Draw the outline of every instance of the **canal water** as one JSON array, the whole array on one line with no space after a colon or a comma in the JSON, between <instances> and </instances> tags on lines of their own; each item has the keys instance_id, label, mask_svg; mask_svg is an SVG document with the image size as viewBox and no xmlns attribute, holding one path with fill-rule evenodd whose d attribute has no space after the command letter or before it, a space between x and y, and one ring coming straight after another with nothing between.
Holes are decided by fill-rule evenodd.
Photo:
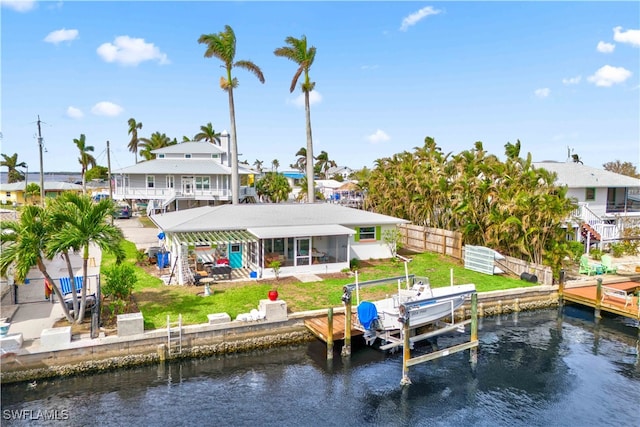
<instances>
[{"instance_id":1,"label":"canal water","mask_svg":"<svg viewBox=\"0 0 640 427\"><path fill-rule=\"evenodd\" d=\"M412 367L409 372L412 385L401 387L402 353L381 353L355 340L351 359L342 360L338 348L332 365L327 363L324 344L319 342L246 354L187 361L159 366L151 366L96 375L2 386L2 425L137 426L370 426L637 426L640 422L640 364L638 352L638 332L633 322L605 318L596 329L590 312L568 307L560 319L556 310L519 313L484 319L480 321L478 362L475 368L470 364L468 351ZM452 335L415 347L412 356L460 342L460 337Z\"/></svg>"}]
</instances>

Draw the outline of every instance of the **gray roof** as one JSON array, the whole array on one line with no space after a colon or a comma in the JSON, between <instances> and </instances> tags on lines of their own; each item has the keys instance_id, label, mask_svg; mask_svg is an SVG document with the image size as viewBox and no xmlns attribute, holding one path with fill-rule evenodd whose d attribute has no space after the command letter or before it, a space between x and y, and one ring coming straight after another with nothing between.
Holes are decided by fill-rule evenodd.
<instances>
[{"instance_id":1,"label":"gray roof","mask_svg":"<svg viewBox=\"0 0 640 427\"><path fill-rule=\"evenodd\" d=\"M119 169L112 172L114 174L174 174L197 175L231 175L231 168L225 165L220 164L217 159L166 159L157 159L141 162L134 165ZM238 168L239 174L254 174L252 170L239 164Z\"/></svg>"},{"instance_id":2,"label":"gray roof","mask_svg":"<svg viewBox=\"0 0 640 427\"><path fill-rule=\"evenodd\" d=\"M83 189L82 185L78 185L73 183L66 182L50 181L44 181L44 187L45 191L82 191ZM0 185L0 191L25 191L25 181L10 183L4 183ZM26 185L33 183L40 184L38 181L29 181Z\"/></svg>"},{"instance_id":3,"label":"gray roof","mask_svg":"<svg viewBox=\"0 0 640 427\"><path fill-rule=\"evenodd\" d=\"M405 223L409 221L389 216L328 203L302 204L248 204L208 206L155 215L150 218L163 230L169 232L183 232L225 230L237 230L254 229L260 227L270 227L324 225L361 226L385 225Z\"/></svg>"},{"instance_id":4,"label":"gray roof","mask_svg":"<svg viewBox=\"0 0 640 427\"><path fill-rule=\"evenodd\" d=\"M181 154L185 153L198 154L221 154L227 152L221 147L205 141L192 141L188 142L184 142L150 151L156 154Z\"/></svg>"},{"instance_id":5,"label":"gray roof","mask_svg":"<svg viewBox=\"0 0 640 427\"><path fill-rule=\"evenodd\" d=\"M579 188L592 187L596 188L603 187L640 187L640 179L627 176L573 162L541 162L532 164L537 168L543 168L558 175L556 183L560 185L565 185L570 188Z\"/></svg>"}]
</instances>

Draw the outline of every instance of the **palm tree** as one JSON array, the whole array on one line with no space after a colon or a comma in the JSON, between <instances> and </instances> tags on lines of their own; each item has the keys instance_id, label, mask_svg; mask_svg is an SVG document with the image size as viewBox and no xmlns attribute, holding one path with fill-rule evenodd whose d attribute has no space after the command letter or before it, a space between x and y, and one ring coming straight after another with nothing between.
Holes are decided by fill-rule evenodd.
<instances>
[{"instance_id":1,"label":"palm tree","mask_svg":"<svg viewBox=\"0 0 640 427\"><path fill-rule=\"evenodd\" d=\"M286 46L275 49L274 54L277 56L286 58L298 64L298 68L292 80L290 88L290 94L294 91L298 80L301 74L304 73L304 80L301 85L301 89L305 96L306 132L307 141L306 154L307 159L306 164L306 169L308 189L308 193L307 202L314 203L313 148L310 113L310 106L309 95L315 86L315 82L311 82L309 78L309 71L314 61L316 52L316 48L312 46L308 48L306 36L303 35L299 40L290 36L285 39Z\"/></svg>"},{"instance_id":2,"label":"palm tree","mask_svg":"<svg viewBox=\"0 0 640 427\"><path fill-rule=\"evenodd\" d=\"M47 270L45 263L45 245L49 240L53 230L50 218L43 207L34 205L28 205L24 207L17 221L0 221L0 227L3 231L0 235L0 241L2 245L2 250L0 254L0 274L5 277L13 267L15 281L23 283L32 267L36 265L47 281L53 285L53 290L58 298L66 318L72 323L73 319L64 301L64 297Z\"/></svg>"},{"instance_id":3,"label":"palm tree","mask_svg":"<svg viewBox=\"0 0 640 427\"><path fill-rule=\"evenodd\" d=\"M128 120L129 129L128 130L128 134L132 136L128 146L129 151L135 154L135 162L138 163L137 155L139 146L138 129L142 129L143 125L142 123L138 123L133 117Z\"/></svg>"},{"instance_id":4,"label":"palm tree","mask_svg":"<svg viewBox=\"0 0 640 427\"><path fill-rule=\"evenodd\" d=\"M231 169L232 204L239 204L238 152L233 91L238 85L238 80L232 76L232 69L235 67L242 68L254 74L262 84L265 80L262 71L257 65L250 61L244 60L235 61L236 45L236 40L235 33L229 25L226 25L224 31L216 34L203 34L199 38L197 43L206 44L207 48L204 55L206 58L215 57L222 61L226 70L226 76L220 77L220 85L222 89L228 93L229 107L231 126L230 138L231 138L231 154L232 165Z\"/></svg>"},{"instance_id":5,"label":"palm tree","mask_svg":"<svg viewBox=\"0 0 640 427\"><path fill-rule=\"evenodd\" d=\"M81 134L79 139L74 139L73 141L79 150L80 152L80 156L78 160L81 165L81 173L82 179L83 193L86 194L86 179L85 175L87 170L91 167L96 166L96 159L89 153L95 151L93 146L86 145L86 139L84 134Z\"/></svg>"},{"instance_id":6,"label":"palm tree","mask_svg":"<svg viewBox=\"0 0 640 427\"><path fill-rule=\"evenodd\" d=\"M220 137L220 133L217 132L213 129L211 121L205 126L200 126L200 132L194 136L194 141L200 141L204 140L213 144L221 145Z\"/></svg>"},{"instance_id":7,"label":"palm tree","mask_svg":"<svg viewBox=\"0 0 640 427\"><path fill-rule=\"evenodd\" d=\"M262 166L264 162L257 159L256 159L253 164L256 168L257 171L261 173L262 171Z\"/></svg>"},{"instance_id":8,"label":"palm tree","mask_svg":"<svg viewBox=\"0 0 640 427\"><path fill-rule=\"evenodd\" d=\"M7 156L6 154L2 154L3 159L0 163L0 167L8 167L8 183L11 183L23 181L25 179L24 174L17 170L18 167L26 168L27 166L25 162L18 163L18 155L19 154L15 153L11 156Z\"/></svg>"},{"instance_id":9,"label":"palm tree","mask_svg":"<svg viewBox=\"0 0 640 427\"><path fill-rule=\"evenodd\" d=\"M178 141L172 141L166 134L158 132L154 132L150 138L139 138L142 143L140 146L141 150L140 151L141 156L145 158L145 160L150 160L155 159L156 155L151 151L158 149L167 147L171 145L175 145Z\"/></svg>"},{"instance_id":10,"label":"palm tree","mask_svg":"<svg viewBox=\"0 0 640 427\"><path fill-rule=\"evenodd\" d=\"M302 171L300 172L304 172L306 168L307 158L307 152L306 147L301 147L296 153L297 158L295 163L289 166L293 168Z\"/></svg>"},{"instance_id":11,"label":"palm tree","mask_svg":"<svg viewBox=\"0 0 640 427\"><path fill-rule=\"evenodd\" d=\"M280 164L279 165L279 161L277 159L273 159L271 163L272 165L272 171L273 171L277 172Z\"/></svg>"},{"instance_id":12,"label":"palm tree","mask_svg":"<svg viewBox=\"0 0 640 427\"><path fill-rule=\"evenodd\" d=\"M315 168L318 172L318 173L322 175L324 179L327 179L327 172L330 167L336 167L336 162L329 159L328 153L326 151L322 151L316 158L317 162L316 160Z\"/></svg>"},{"instance_id":13,"label":"palm tree","mask_svg":"<svg viewBox=\"0 0 640 427\"><path fill-rule=\"evenodd\" d=\"M52 209L52 221L57 227L56 232L51 235L47 244L47 248L50 255L57 254L67 255L66 259L69 270L70 277L74 276L68 256L68 251L82 250L82 258L83 284L87 284L87 276L89 253L89 246L95 243L101 250L114 253L119 263L124 257L124 252L120 245L124 238L121 229L107 221L113 215L115 208L113 201L109 199L103 199L95 203L90 196L67 192L53 200ZM74 312L77 324L83 322L86 304L86 286L82 286L80 305Z\"/></svg>"}]
</instances>

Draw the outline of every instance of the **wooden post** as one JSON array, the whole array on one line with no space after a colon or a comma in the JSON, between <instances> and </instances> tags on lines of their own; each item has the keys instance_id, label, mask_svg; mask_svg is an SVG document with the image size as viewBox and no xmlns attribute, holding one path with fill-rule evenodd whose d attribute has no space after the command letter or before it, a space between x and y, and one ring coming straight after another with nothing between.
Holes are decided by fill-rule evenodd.
<instances>
[{"instance_id":1,"label":"wooden post","mask_svg":"<svg viewBox=\"0 0 640 427\"><path fill-rule=\"evenodd\" d=\"M446 255L447 253L447 247L446 238L447 240L446 232L443 232L443 237L442 241L443 249L443 255Z\"/></svg>"},{"instance_id":2,"label":"wooden post","mask_svg":"<svg viewBox=\"0 0 640 427\"><path fill-rule=\"evenodd\" d=\"M350 298L345 305L345 332L344 345L341 354L344 358L350 356L351 352L351 314L352 304Z\"/></svg>"},{"instance_id":3,"label":"wooden post","mask_svg":"<svg viewBox=\"0 0 640 427\"><path fill-rule=\"evenodd\" d=\"M470 341L478 341L478 314L477 293L473 293L471 296L471 332ZM477 362L477 347L472 347L470 350L470 361L472 365L472 369L475 370Z\"/></svg>"},{"instance_id":4,"label":"wooden post","mask_svg":"<svg viewBox=\"0 0 640 427\"><path fill-rule=\"evenodd\" d=\"M167 357L167 346L164 344L159 344L157 347L157 352L159 357L159 361L162 362L166 361Z\"/></svg>"},{"instance_id":5,"label":"wooden post","mask_svg":"<svg viewBox=\"0 0 640 427\"><path fill-rule=\"evenodd\" d=\"M331 306L328 310L328 323L327 346L327 360L333 359L333 350L334 346L333 333L334 328L333 325L333 309Z\"/></svg>"},{"instance_id":6,"label":"wooden post","mask_svg":"<svg viewBox=\"0 0 640 427\"><path fill-rule=\"evenodd\" d=\"M412 384L408 374L409 369L408 366L408 362L410 358L410 340L409 319L406 317L403 326L403 353L402 374L402 378L400 383L402 386Z\"/></svg>"},{"instance_id":7,"label":"wooden post","mask_svg":"<svg viewBox=\"0 0 640 427\"><path fill-rule=\"evenodd\" d=\"M597 280L596 293L595 310L594 315L597 323L601 318L601 313L600 311L602 295L602 280L603 279L599 278Z\"/></svg>"},{"instance_id":8,"label":"wooden post","mask_svg":"<svg viewBox=\"0 0 640 427\"><path fill-rule=\"evenodd\" d=\"M559 305L563 305L564 287L565 276L565 272L563 268L559 274L559 278L558 297L558 301Z\"/></svg>"}]
</instances>

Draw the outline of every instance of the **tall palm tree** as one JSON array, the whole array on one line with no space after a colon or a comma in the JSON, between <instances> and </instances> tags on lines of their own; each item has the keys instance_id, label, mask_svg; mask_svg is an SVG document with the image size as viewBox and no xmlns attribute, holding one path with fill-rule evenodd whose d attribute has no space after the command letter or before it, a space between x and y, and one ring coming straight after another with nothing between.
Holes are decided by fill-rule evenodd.
<instances>
[{"instance_id":1,"label":"tall palm tree","mask_svg":"<svg viewBox=\"0 0 640 427\"><path fill-rule=\"evenodd\" d=\"M17 170L18 167L26 168L27 166L25 162L18 163L18 154L14 153L13 155L9 156L5 154L2 154L3 159L0 163L0 167L8 167L8 183L11 183L23 181L25 179L24 174Z\"/></svg>"},{"instance_id":2,"label":"tall palm tree","mask_svg":"<svg viewBox=\"0 0 640 427\"><path fill-rule=\"evenodd\" d=\"M309 76L309 71L314 61L316 52L316 48L312 46L308 48L306 36L303 35L299 40L290 36L285 39L286 46L275 49L274 54L277 56L286 58L298 64L298 68L292 80L290 88L290 94L294 91L298 80L301 74L304 73L304 79L300 86L305 96L306 132L307 141L306 154L307 159L306 164L306 169L308 189L308 193L307 202L314 203L313 148L310 113L310 103L309 99L310 93L315 87L315 82L311 82Z\"/></svg>"},{"instance_id":3,"label":"tall palm tree","mask_svg":"<svg viewBox=\"0 0 640 427\"><path fill-rule=\"evenodd\" d=\"M264 162L257 159L256 159L253 164L256 168L257 171L261 173L262 171L262 166Z\"/></svg>"},{"instance_id":4,"label":"tall palm tree","mask_svg":"<svg viewBox=\"0 0 640 427\"><path fill-rule=\"evenodd\" d=\"M273 171L277 172L280 165L278 160L276 159L275 159L271 161L272 167L272 171Z\"/></svg>"},{"instance_id":5,"label":"tall palm tree","mask_svg":"<svg viewBox=\"0 0 640 427\"><path fill-rule=\"evenodd\" d=\"M134 118L130 118L128 121L129 130L128 128L128 134L132 136L128 146L129 151L135 154L135 162L138 163L138 159L137 157L140 139L138 137L138 130L142 129L143 125L141 122L139 124Z\"/></svg>"},{"instance_id":6,"label":"tall palm tree","mask_svg":"<svg viewBox=\"0 0 640 427\"><path fill-rule=\"evenodd\" d=\"M16 221L0 221L0 227L3 231L0 235L0 240L2 247L0 254L0 274L5 277L13 267L14 277L18 283L23 283L32 267L36 265L47 281L53 285L53 290L58 298L65 316L71 323L73 320L64 301L64 297L47 270L44 260L48 258L45 254L45 247L53 231L52 223L44 208L36 205L26 205Z\"/></svg>"},{"instance_id":7,"label":"tall palm tree","mask_svg":"<svg viewBox=\"0 0 640 427\"><path fill-rule=\"evenodd\" d=\"M231 138L231 169L232 204L239 204L239 185L238 162L238 152L233 91L238 85L238 80L232 76L232 69L236 67L244 69L254 74L262 84L265 80L262 71L257 65L250 61L244 60L235 61L236 45L236 38L233 30L229 25L225 25L225 30L216 34L203 34L199 38L197 43L206 44L207 48L204 55L207 58L215 57L223 62L227 75L220 78L220 87L228 93L229 107L231 126L230 138Z\"/></svg>"},{"instance_id":8,"label":"tall palm tree","mask_svg":"<svg viewBox=\"0 0 640 427\"><path fill-rule=\"evenodd\" d=\"M330 159L327 152L323 150L316 158L316 163L314 169L318 171L318 173L322 175L324 179L327 179L327 172L329 168L336 166L336 162Z\"/></svg>"},{"instance_id":9,"label":"tall palm tree","mask_svg":"<svg viewBox=\"0 0 640 427\"><path fill-rule=\"evenodd\" d=\"M211 121L205 126L200 126L200 132L194 136L194 141L201 141L203 140L213 144L221 145L220 137L220 133L214 130Z\"/></svg>"},{"instance_id":10,"label":"tall palm tree","mask_svg":"<svg viewBox=\"0 0 640 427\"><path fill-rule=\"evenodd\" d=\"M140 146L141 150L140 151L141 156L145 158L145 160L150 160L155 159L156 155L151 151L158 149L167 147L171 145L174 145L178 142L170 139L166 134L158 132L154 132L150 138L139 138L142 143Z\"/></svg>"},{"instance_id":11,"label":"tall palm tree","mask_svg":"<svg viewBox=\"0 0 640 427\"><path fill-rule=\"evenodd\" d=\"M297 158L295 163L289 166L293 168L302 171L300 172L304 172L306 168L307 158L307 152L306 147L301 147L296 153Z\"/></svg>"},{"instance_id":12,"label":"tall palm tree","mask_svg":"<svg viewBox=\"0 0 640 427\"><path fill-rule=\"evenodd\" d=\"M77 147L80 153L78 160L81 166L81 174L82 178L83 194L86 194L86 171L91 167L96 166L96 160L94 156L90 153L94 151L94 147L86 144L86 139L84 134L81 134L79 139L74 139L73 141Z\"/></svg>"},{"instance_id":13,"label":"tall palm tree","mask_svg":"<svg viewBox=\"0 0 640 427\"><path fill-rule=\"evenodd\" d=\"M66 192L54 200L52 207L52 222L59 228L50 237L47 246L49 254L64 254L71 250L82 250L82 264L83 284L87 283L87 277L89 253L89 246L95 243L101 250L114 253L118 262L124 258L124 252L120 245L124 238L121 229L106 220L113 215L115 208L112 199L103 199L96 203L88 195L81 195L71 192ZM82 323L84 316L86 304L86 291L87 287L83 285L79 309L74 311L77 323ZM70 263L67 256L67 264L70 268ZM72 270L69 277L73 277Z\"/></svg>"}]
</instances>

